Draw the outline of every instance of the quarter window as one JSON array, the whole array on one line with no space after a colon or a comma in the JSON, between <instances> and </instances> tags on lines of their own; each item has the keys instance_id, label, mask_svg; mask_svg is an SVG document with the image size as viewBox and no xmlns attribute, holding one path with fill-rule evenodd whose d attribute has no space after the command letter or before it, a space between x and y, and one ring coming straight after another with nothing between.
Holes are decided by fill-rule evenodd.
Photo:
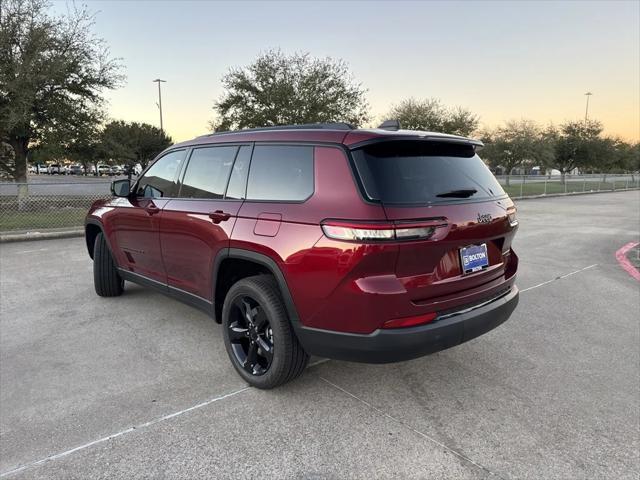
<instances>
[{"instance_id":1,"label":"quarter window","mask_svg":"<svg viewBox=\"0 0 640 480\"><path fill-rule=\"evenodd\" d=\"M238 150L238 146L225 146L223 147L211 147L195 149L191 155L186 170L180 191L180 198L222 199L224 194L235 157Z\"/></svg>"},{"instance_id":2,"label":"quarter window","mask_svg":"<svg viewBox=\"0 0 640 480\"><path fill-rule=\"evenodd\" d=\"M254 148L249 175L247 193L247 198L251 200L284 201L302 201L310 197L314 189L313 166L313 146L271 146L261 145Z\"/></svg>"},{"instance_id":3,"label":"quarter window","mask_svg":"<svg viewBox=\"0 0 640 480\"><path fill-rule=\"evenodd\" d=\"M139 181L137 189L137 195L147 198L175 197L177 193L177 189L176 178L178 170L185 154L185 150L179 150L168 153L156 161L149 169Z\"/></svg>"}]
</instances>

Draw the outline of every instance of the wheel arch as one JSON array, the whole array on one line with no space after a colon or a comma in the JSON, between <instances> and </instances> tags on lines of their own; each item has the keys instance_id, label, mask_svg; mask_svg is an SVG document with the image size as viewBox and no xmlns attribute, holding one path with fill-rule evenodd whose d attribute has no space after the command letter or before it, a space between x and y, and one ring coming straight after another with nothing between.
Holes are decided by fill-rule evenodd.
<instances>
[{"instance_id":1,"label":"wheel arch","mask_svg":"<svg viewBox=\"0 0 640 480\"><path fill-rule=\"evenodd\" d=\"M213 276L214 300L214 307L216 322L221 323L222 307L226 294L233 283L243 278L258 274L270 274L275 278L284 302L286 310L293 327L297 328L300 324L296 308L283 272L277 263L268 256L254 251L237 248L226 248L218 253L215 260ZM240 271L230 275L229 270L233 267L240 267Z\"/></svg>"},{"instance_id":2,"label":"wheel arch","mask_svg":"<svg viewBox=\"0 0 640 480\"><path fill-rule=\"evenodd\" d=\"M98 221L89 219L85 224L85 241L89 255L93 260L94 254L94 248L95 240L98 234L102 232L104 236L104 230L102 225ZM108 240L105 236L108 245L109 244Z\"/></svg>"}]
</instances>

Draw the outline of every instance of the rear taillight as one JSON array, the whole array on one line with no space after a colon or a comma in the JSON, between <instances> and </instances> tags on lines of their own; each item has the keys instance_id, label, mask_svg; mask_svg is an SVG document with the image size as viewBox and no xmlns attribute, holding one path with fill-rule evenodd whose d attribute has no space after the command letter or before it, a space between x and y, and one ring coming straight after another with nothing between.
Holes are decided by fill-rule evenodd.
<instances>
[{"instance_id":1,"label":"rear taillight","mask_svg":"<svg viewBox=\"0 0 640 480\"><path fill-rule=\"evenodd\" d=\"M333 239L350 241L393 240L395 237L394 229L388 225L375 225L371 226L363 225L351 225L329 224L322 224L323 233L328 237Z\"/></svg>"},{"instance_id":2,"label":"rear taillight","mask_svg":"<svg viewBox=\"0 0 640 480\"><path fill-rule=\"evenodd\" d=\"M327 221L322 224L322 230L327 237L333 239L347 241L363 241L367 242L374 241L413 240L424 240L431 239L438 228L442 228L447 226L446 222L439 219L436 221L401 223L366 223L342 221Z\"/></svg>"},{"instance_id":3,"label":"rear taillight","mask_svg":"<svg viewBox=\"0 0 640 480\"><path fill-rule=\"evenodd\" d=\"M517 211L516 207L512 206L507 208L507 214L510 226L514 227L518 225L518 221L516 217L516 213Z\"/></svg>"}]
</instances>

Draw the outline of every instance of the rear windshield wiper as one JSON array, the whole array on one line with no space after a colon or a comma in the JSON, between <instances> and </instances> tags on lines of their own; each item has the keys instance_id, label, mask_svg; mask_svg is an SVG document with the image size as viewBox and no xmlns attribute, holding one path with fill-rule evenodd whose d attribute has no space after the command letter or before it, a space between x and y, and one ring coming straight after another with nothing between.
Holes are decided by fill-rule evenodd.
<instances>
[{"instance_id":1,"label":"rear windshield wiper","mask_svg":"<svg viewBox=\"0 0 640 480\"><path fill-rule=\"evenodd\" d=\"M436 197L445 198L467 198L477 193L477 189L460 189L456 190L452 190L447 192L441 193L436 195Z\"/></svg>"}]
</instances>

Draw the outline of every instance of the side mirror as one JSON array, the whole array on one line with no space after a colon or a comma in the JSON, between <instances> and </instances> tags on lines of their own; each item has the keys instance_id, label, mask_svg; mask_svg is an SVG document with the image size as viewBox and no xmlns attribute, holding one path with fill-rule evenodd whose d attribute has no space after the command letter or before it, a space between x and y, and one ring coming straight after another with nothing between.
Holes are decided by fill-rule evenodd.
<instances>
[{"instance_id":1,"label":"side mirror","mask_svg":"<svg viewBox=\"0 0 640 480\"><path fill-rule=\"evenodd\" d=\"M116 180L111 183L111 192L113 196L120 197L128 197L130 193L131 183L129 179L125 179L121 180Z\"/></svg>"}]
</instances>

